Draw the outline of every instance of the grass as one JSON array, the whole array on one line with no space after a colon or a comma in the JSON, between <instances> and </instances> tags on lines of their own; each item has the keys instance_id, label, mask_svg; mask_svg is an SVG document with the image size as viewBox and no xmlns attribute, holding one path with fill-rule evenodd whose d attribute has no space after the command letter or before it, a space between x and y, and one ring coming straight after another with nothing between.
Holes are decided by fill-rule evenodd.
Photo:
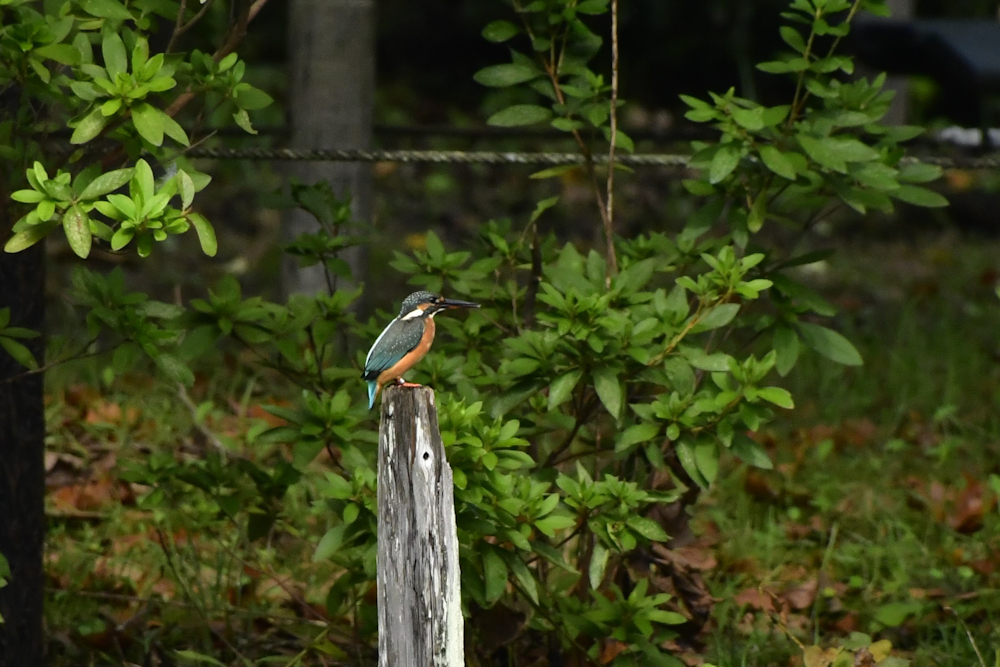
<instances>
[{"instance_id":1,"label":"grass","mask_svg":"<svg viewBox=\"0 0 1000 667\"><path fill-rule=\"evenodd\" d=\"M777 462L776 471L763 474L734 468L703 501L694 515L704 534L717 534L719 567L708 574L714 595L727 601L717 606L709 654L719 665L778 665L802 653L790 636L809 646L855 630L891 640L896 651L918 665L963 666L993 663L1000 640L1000 520L996 507L1000 467L1000 437L996 409L999 394L1000 308L991 284L981 279L996 263L996 243L980 246L946 237L928 245L844 249L826 268L827 296L847 307L838 327L857 343L867 363L863 369L845 369L812 357L803 359L786 382L799 407L767 436ZM776 607L785 604L787 631L774 621L777 615L732 602L745 589L762 586L776 595ZM909 260L911 274L872 275ZM819 580L819 594L793 596L805 584ZM913 262L920 257L956 257L947 263ZM745 623L748 611L757 622Z\"/></svg>"},{"instance_id":2,"label":"grass","mask_svg":"<svg viewBox=\"0 0 1000 667\"><path fill-rule=\"evenodd\" d=\"M798 405L761 437L777 464L774 471L758 471L731 464L694 509L695 544L706 558L701 574L718 603L700 646L681 657L728 666L803 665L803 646L828 646L857 632L892 641L893 657L941 667L1000 665L1000 522L995 501L1000 489L1000 338L1000 306L990 282L1000 244L946 235L907 244L849 244L810 277L819 289L842 310L835 326L856 342L867 363L863 369L845 369L807 354L784 382ZM333 623L334 642L316 639L327 615L327 591L339 572L330 562L311 562L316 542L325 531L326 507L311 494L320 476L296 487L286 500L279 538L251 541L207 493L188 490L155 507L138 501L146 487L121 480L131 461L164 453L194 468L221 450L258 461L275 451L255 438L272 419L258 406L276 399L267 383L234 359L231 369L201 374L189 397L140 375L115 378L94 361L63 367L49 375L48 422L49 515L47 619L51 665L175 662L179 646L192 664L223 652L252 661L267 656L292 666L305 644L331 664L358 661L341 648L365 641L375 631L373 618L350 619L351 600L334 603L351 623ZM235 484L234 493L254 493Z\"/></svg>"}]
</instances>

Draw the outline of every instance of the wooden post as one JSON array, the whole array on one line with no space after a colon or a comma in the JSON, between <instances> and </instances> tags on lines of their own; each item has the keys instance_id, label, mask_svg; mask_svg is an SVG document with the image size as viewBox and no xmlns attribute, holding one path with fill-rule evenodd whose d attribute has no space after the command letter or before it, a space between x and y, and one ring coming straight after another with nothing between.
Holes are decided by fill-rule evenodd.
<instances>
[{"instance_id":1,"label":"wooden post","mask_svg":"<svg viewBox=\"0 0 1000 667\"><path fill-rule=\"evenodd\" d=\"M377 569L379 648L379 667L458 667L464 665L464 621L461 608L457 533L454 507L453 476L442 446L432 388L391 387L383 392L379 442L378 479L378 546Z\"/></svg>"},{"instance_id":2,"label":"wooden post","mask_svg":"<svg viewBox=\"0 0 1000 667\"><path fill-rule=\"evenodd\" d=\"M294 148L367 149L371 148L375 82L375 0L291 0L287 4L289 13L288 42L289 81L287 106L291 133L289 147ZM371 221L372 170L369 164L338 162L297 162L289 165L289 175L309 184L326 180L339 198L350 194L355 219L367 224ZM316 294L328 290L321 266L302 268L290 257L283 268L285 294L301 293ZM291 240L301 233L315 233L318 228L315 219L303 209L291 209L285 214L285 239ZM365 261L362 246L356 246L342 251L339 256L351 266L355 282L364 282ZM346 287L342 278L338 284Z\"/></svg>"}]
</instances>

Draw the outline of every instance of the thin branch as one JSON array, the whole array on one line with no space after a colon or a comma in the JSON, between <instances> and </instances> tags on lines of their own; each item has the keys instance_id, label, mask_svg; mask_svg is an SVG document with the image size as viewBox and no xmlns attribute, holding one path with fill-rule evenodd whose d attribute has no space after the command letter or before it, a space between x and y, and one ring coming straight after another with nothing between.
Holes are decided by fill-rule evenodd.
<instances>
[{"instance_id":1,"label":"thin branch","mask_svg":"<svg viewBox=\"0 0 1000 667\"><path fill-rule=\"evenodd\" d=\"M248 24L262 9L268 0L256 0L251 7L244 4L244 9L236 23L232 28L223 43L212 56L214 61L218 62L235 50L245 36ZM197 95L190 88L178 96L171 105L164 110L167 115L174 117Z\"/></svg>"},{"instance_id":2,"label":"thin branch","mask_svg":"<svg viewBox=\"0 0 1000 667\"><path fill-rule=\"evenodd\" d=\"M614 217L614 183L617 125L617 109L619 77L618 7L618 0L611 0L612 38L612 72L610 110L610 129L611 133L608 160L606 213L603 217L607 247L607 259L609 271L606 280L606 285L609 289L611 277L618 274L617 259L614 244L614 231L613 227Z\"/></svg>"},{"instance_id":3,"label":"thin branch","mask_svg":"<svg viewBox=\"0 0 1000 667\"><path fill-rule=\"evenodd\" d=\"M187 7L187 0L180 0L180 3L173 32L166 48L165 52L169 54L172 51L177 39L187 29L184 23L184 17ZM211 4L211 1L206 3L206 7Z\"/></svg>"},{"instance_id":4,"label":"thin branch","mask_svg":"<svg viewBox=\"0 0 1000 667\"><path fill-rule=\"evenodd\" d=\"M532 239L531 256L531 271L526 292L523 319L523 323L526 328L531 328L534 324L536 300L538 291L542 277L542 259L541 247L536 224Z\"/></svg>"},{"instance_id":5,"label":"thin branch","mask_svg":"<svg viewBox=\"0 0 1000 667\"><path fill-rule=\"evenodd\" d=\"M157 527L155 529L160 546L168 565L176 580L180 585L186 598L191 602L196 612L201 618L206 628L210 634L216 637L223 643L244 663L248 663L248 659L221 633L215 630L212 626L206 610L196 603L193 593L187 585L187 578L182 576L174 561L172 548L174 542L169 540L171 547L166 546L168 541L161 528Z\"/></svg>"},{"instance_id":6,"label":"thin branch","mask_svg":"<svg viewBox=\"0 0 1000 667\"><path fill-rule=\"evenodd\" d=\"M560 445L557 446L546 458L540 469L547 469L553 466L559 455L571 446L582 426L589 422L596 404L593 400L588 400L581 408L579 415L576 417L574 425L571 431Z\"/></svg>"},{"instance_id":7,"label":"thin branch","mask_svg":"<svg viewBox=\"0 0 1000 667\"><path fill-rule=\"evenodd\" d=\"M234 456L238 458L244 459L247 458L230 449L210 430L198 419L198 407L191 398L186 388L182 383L177 382L177 394L181 401L190 412L193 426L223 455L223 459L230 456Z\"/></svg>"},{"instance_id":8,"label":"thin branch","mask_svg":"<svg viewBox=\"0 0 1000 667\"><path fill-rule=\"evenodd\" d=\"M585 160L585 167L590 178L594 194L602 220L605 233L609 231L611 226L600 185L598 181L592 152L578 129L572 129L571 133ZM563 54L561 52L559 62L552 62L547 60L539 53L538 58L552 85L558 104L565 106L567 102L559 81L559 71ZM534 41L534 34L518 0L514 0L514 8L521 17L523 25L529 37ZM615 275L617 272L617 257L613 254L606 258ZM562 45L564 52L566 44ZM614 242L609 240L609 245Z\"/></svg>"},{"instance_id":9,"label":"thin branch","mask_svg":"<svg viewBox=\"0 0 1000 667\"><path fill-rule=\"evenodd\" d=\"M84 359L99 355L107 351L96 351L84 354L84 352L97 341L97 336L82 346L79 351L67 357L50 362L40 367L28 370L13 376L8 377L0 381L0 384L8 384L33 375L44 373L50 369L65 363Z\"/></svg>"}]
</instances>

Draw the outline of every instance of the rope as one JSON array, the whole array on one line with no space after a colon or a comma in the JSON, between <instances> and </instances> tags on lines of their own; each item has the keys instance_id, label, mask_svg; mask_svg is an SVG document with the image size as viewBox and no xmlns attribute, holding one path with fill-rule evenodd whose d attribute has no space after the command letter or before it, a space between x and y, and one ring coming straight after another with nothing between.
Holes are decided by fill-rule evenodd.
<instances>
[{"instance_id":1,"label":"rope","mask_svg":"<svg viewBox=\"0 0 1000 667\"><path fill-rule=\"evenodd\" d=\"M204 148L198 147L184 152L185 156L200 158L259 160L304 161L433 163L511 165L543 165L554 166L580 164L586 163L584 157L577 153L462 151L328 149L301 150L297 149L229 148ZM615 161L629 166L654 166L685 167L689 156L646 154L623 156ZM594 156L594 163L607 162L606 156Z\"/></svg>"},{"instance_id":2,"label":"rope","mask_svg":"<svg viewBox=\"0 0 1000 667\"><path fill-rule=\"evenodd\" d=\"M248 148L196 147L184 152L187 157L198 158L274 161L383 162L447 164L528 165L560 166L585 163L585 157L576 153L465 151L328 149ZM903 164L919 162L949 168L972 169L1000 169L1000 154L981 157L952 157L936 156L903 158ZM686 168L690 156L677 154L633 154L616 156L616 163L631 167L661 167ZM601 164L607 163L607 155L594 155L594 163Z\"/></svg>"}]
</instances>

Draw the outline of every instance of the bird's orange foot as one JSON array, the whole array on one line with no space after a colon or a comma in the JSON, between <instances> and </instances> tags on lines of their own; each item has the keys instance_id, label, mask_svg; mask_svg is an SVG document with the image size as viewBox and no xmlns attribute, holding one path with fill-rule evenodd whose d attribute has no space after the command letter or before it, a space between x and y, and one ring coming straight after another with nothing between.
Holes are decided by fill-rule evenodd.
<instances>
[{"instance_id":1,"label":"bird's orange foot","mask_svg":"<svg viewBox=\"0 0 1000 667\"><path fill-rule=\"evenodd\" d=\"M400 386L407 387L420 387L423 386L417 383L405 382L405 381L400 383Z\"/></svg>"}]
</instances>

